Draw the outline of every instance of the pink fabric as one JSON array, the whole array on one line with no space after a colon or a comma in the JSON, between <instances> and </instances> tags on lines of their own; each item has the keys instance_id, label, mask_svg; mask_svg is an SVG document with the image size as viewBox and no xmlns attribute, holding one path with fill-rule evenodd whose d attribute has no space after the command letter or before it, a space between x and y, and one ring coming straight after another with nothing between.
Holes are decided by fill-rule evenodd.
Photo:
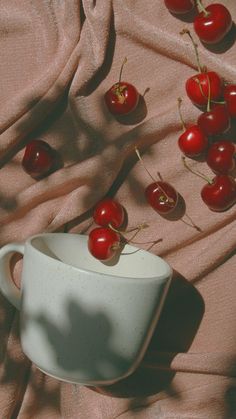
<instances>
[{"instance_id":1,"label":"pink fabric","mask_svg":"<svg viewBox=\"0 0 236 419\"><path fill-rule=\"evenodd\" d=\"M0 16L1 82L0 109L0 246L12 241L21 241L38 232L67 230L73 232L89 231L91 227L91 207L109 191L126 207L130 228L145 221L151 226L137 236L141 247L148 248L144 242L163 239L150 250L166 259L176 271L161 318L146 356L140 368L129 378L108 388L93 389L59 382L43 375L22 354L18 333L18 315L4 298L0 297L1 344L0 349L0 415L2 419L81 418L85 419L178 418L222 419L236 416L236 374L235 235L235 206L224 213L213 213L201 201L199 192L204 182L183 168L177 143L181 130L176 103L179 96L183 98L183 111L186 122L195 121L200 111L192 105L185 95L184 81L195 72L194 54L188 39L178 34L183 27L192 28L192 23L177 19L168 12L162 1L126 0L75 0L65 1L51 0L2 0ZM134 144L144 151L143 160L155 177L158 170L165 179L173 184L185 201L187 213L200 228L201 232L186 224L189 220L181 209L170 218L162 218L146 204L143 192L150 180L133 152ZM112 118L103 104L103 94L117 79L121 63L126 55L128 60L122 77L135 85L141 94L149 89L136 112L122 121ZM21 163L25 144L32 138L40 138L46 141L62 156L64 165L48 177L36 182L22 170ZM220 73L226 80L236 81L235 53L236 47L231 41L235 36L235 29L222 51L209 51L198 43L202 63ZM204 162L191 161L191 165L210 175L211 171ZM235 0L229 0L225 3L236 21ZM21 265L21 260L16 264L15 275L19 280Z\"/></svg>"}]
</instances>

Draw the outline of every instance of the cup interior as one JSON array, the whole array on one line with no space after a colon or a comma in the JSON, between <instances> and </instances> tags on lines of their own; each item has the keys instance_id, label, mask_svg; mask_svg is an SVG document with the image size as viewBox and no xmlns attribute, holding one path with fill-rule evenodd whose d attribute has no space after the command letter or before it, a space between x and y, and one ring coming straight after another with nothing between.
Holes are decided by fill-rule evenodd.
<instances>
[{"instance_id":1,"label":"cup interior","mask_svg":"<svg viewBox=\"0 0 236 419\"><path fill-rule=\"evenodd\" d=\"M145 250L126 244L120 253L118 252L117 257L107 262L103 262L98 260L91 255L87 246L88 236L76 234L54 233L34 236L30 241L30 245L35 249L41 253L43 257L51 258L84 271L91 271L105 275L132 278L149 278L171 276L171 269L167 263L161 258Z\"/></svg>"}]
</instances>

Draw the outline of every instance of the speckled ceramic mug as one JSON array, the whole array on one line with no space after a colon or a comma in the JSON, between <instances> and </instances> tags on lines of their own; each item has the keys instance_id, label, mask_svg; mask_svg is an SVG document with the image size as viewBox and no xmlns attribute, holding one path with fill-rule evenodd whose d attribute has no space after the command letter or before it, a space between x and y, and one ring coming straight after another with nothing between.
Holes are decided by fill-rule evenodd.
<instances>
[{"instance_id":1,"label":"speckled ceramic mug","mask_svg":"<svg viewBox=\"0 0 236 419\"><path fill-rule=\"evenodd\" d=\"M21 343L24 352L37 367L47 374L64 381L89 385L104 385L113 383L133 372L142 359L155 327L172 277L172 271L169 265L161 258L149 252L127 245L123 249L118 259L113 265L103 263L93 257L87 249L87 236L83 235L60 233L47 233L31 237L23 244L12 243L5 246L0 250L0 290L12 304L20 310ZM10 258L15 251L23 254L22 286L20 291L13 283L10 272Z\"/></svg>"}]
</instances>

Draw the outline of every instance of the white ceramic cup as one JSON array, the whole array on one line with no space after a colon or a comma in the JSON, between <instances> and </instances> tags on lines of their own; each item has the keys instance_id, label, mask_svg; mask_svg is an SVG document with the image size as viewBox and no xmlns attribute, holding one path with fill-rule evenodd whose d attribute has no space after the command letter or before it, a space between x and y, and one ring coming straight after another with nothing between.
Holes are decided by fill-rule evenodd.
<instances>
[{"instance_id":1,"label":"white ceramic cup","mask_svg":"<svg viewBox=\"0 0 236 419\"><path fill-rule=\"evenodd\" d=\"M0 290L12 304L20 310L21 343L24 352L28 357L40 370L60 380L88 385L104 385L113 383L133 372L142 359L155 327L172 277L172 269L163 259L151 253L129 245L125 246L115 264L105 264L94 258L87 249L87 236L75 234L57 233L46 233L31 237L23 244L12 243L5 246L0 250ZM14 285L10 272L10 260L14 252L20 252L23 256L22 282L21 291Z\"/></svg>"}]
</instances>

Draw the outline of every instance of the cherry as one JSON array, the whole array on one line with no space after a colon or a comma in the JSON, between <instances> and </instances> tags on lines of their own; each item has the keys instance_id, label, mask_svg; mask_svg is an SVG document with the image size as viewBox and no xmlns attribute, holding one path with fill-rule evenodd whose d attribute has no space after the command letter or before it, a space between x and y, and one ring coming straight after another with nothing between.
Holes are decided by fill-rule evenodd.
<instances>
[{"instance_id":1,"label":"cherry","mask_svg":"<svg viewBox=\"0 0 236 419\"><path fill-rule=\"evenodd\" d=\"M169 11L175 14L184 14L189 12L193 9L194 5L194 0L164 0L165 4Z\"/></svg>"},{"instance_id":2,"label":"cherry","mask_svg":"<svg viewBox=\"0 0 236 419\"><path fill-rule=\"evenodd\" d=\"M160 181L155 180L144 164L139 152L137 148L134 149L139 159L149 176L153 179L153 183L148 185L145 190L145 196L147 201L151 206L154 210L161 214L167 214L176 208L177 203L178 199L178 194L174 187L168 183L163 181L159 173Z\"/></svg>"},{"instance_id":3,"label":"cherry","mask_svg":"<svg viewBox=\"0 0 236 419\"><path fill-rule=\"evenodd\" d=\"M191 125L191 126L187 128L185 132L179 137L178 142L179 147L182 152L187 156L191 157L195 157L201 155L206 149L208 144L208 140L206 136L199 126L197 125Z\"/></svg>"},{"instance_id":4,"label":"cherry","mask_svg":"<svg viewBox=\"0 0 236 419\"><path fill-rule=\"evenodd\" d=\"M126 63L127 59L125 59L121 67L119 81L113 85L105 94L104 98L108 109L113 115L126 115L133 111L137 107L139 100L139 94L136 88L131 84L127 82L121 81L121 77L124 64Z\"/></svg>"},{"instance_id":5,"label":"cherry","mask_svg":"<svg viewBox=\"0 0 236 419\"><path fill-rule=\"evenodd\" d=\"M97 224L101 226L106 227L110 225L115 228L118 228L123 224L124 220L124 209L120 203L111 198L106 198L99 202L96 206L93 215L94 220Z\"/></svg>"},{"instance_id":6,"label":"cherry","mask_svg":"<svg viewBox=\"0 0 236 419\"><path fill-rule=\"evenodd\" d=\"M225 105L217 104L213 104L211 110L207 110L207 111L202 113L198 118L198 124L199 126L206 135L209 136L220 134L228 130L230 126L230 118L227 109Z\"/></svg>"},{"instance_id":7,"label":"cherry","mask_svg":"<svg viewBox=\"0 0 236 419\"><path fill-rule=\"evenodd\" d=\"M226 140L221 140L211 145L208 151L207 158L206 160L209 167L217 174L227 174L233 170L235 166L235 161L234 156L235 158L236 149L235 144L231 142Z\"/></svg>"},{"instance_id":8,"label":"cherry","mask_svg":"<svg viewBox=\"0 0 236 419\"><path fill-rule=\"evenodd\" d=\"M206 149L208 145L208 139L204 133L198 125L191 125L188 127L185 125L180 108L182 100L179 97L178 102L178 106L179 114L182 125L184 132L180 136L178 140L178 144L180 149L186 156L191 157L195 157L201 155Z\"/></svg>"},{"instance_id":9,"label":"cherry","mask_svg":"<svg viewBox=\"0 0 236 419\"><path fill-rule=\"evenodd\" d=\"M197 106L204 107L208 102L209 91L210 93L210 100L215 101L219 100L221 98L223 89L223 83L221 78L216 72L212 71L207 71L206 67L200 65L200 63L197 44L195 43L189 30L184 28L180 33L181 35L186 34L188 35L194 48L197 64L198 69L198 73L192 76L186 81L185 86L186 91L187 95L192 102Z\"/></svg>"},{"instance_id":10,"label":"cherry","mask_svg":"<svg viewBox=\"0 0 236 419\"><path fill-rule=\"evenodd\" d=\"M204 8L201 3L200 0L196 0L197 5L200 12L194 19L194 29L196 33L202 42L209 44L214 44L220 42L230 30L232 25L232 19L231 15L229 11L226 7L221 4L212 4Z\"/></svg>"},{"instance_id":11,"label":"cherry","mask_svg":"<svg viewBox=\"0 0 236 419\"><path fill-rule=\"evenodd\" d=\"M178 199L178 194L174 188L169 183L162 181L155 181L147 186L145 190L145 195L147 201L155 211L161 214L165 214L169 213L176 207Z\"/></svg>"},{"instance_id":12,"label":"cherry","mask_svg":"<svg viewBox=\"0 0 236 419\"><path fill-rule=\"evenodd\" d=\"M230 176L225 174L221 174L216 176L212 181L207 184L202 188L201 195L202 199L207 206L213 211L224 211L231 207L236 201L236 182L234 178Z\"/></svg>"},{"instance_id":13,"label":"cherry","mask_svg":"<svg viewBox=\"0 0 236 419\"><path fill-rule=\"evenodd\" d=\"M224 91L224 99L226 103L227 108L230 116L232 117L236 117L236 84L229 84L225 86Z\"/></svg>"},{"instance_id":14,"label":"cherry","mask_svg":"<svg viewBox=\"0 0 236 419\"><path fill-rule=\"evenodd\" d=\"M222 91L222 80L216 72L212 71L205 71L207 72L202 72L194 75L187 80L185 86L186 92L191 101L196 105L201 107L207 105L207 99L209 88L211 92L211 100L216 101L221 97Z\"/></svg>"},{"instance_id":15,"label":"cherry","mask_svg":"<svg viewBox=\"0 0 236 419\"><path fill-rule=\"evenodd\" d=\"M24 155L22 161L22 166L25 171L33 177L36 178L40 176L46 175L52 168L55 162L55 156L54 151L49 144L42 140L33 140L27 144Z\"/></svg>"},{"instance_id":16,"label":"cherry","mask_svg":"<svg viewBox=\"0 0 236 419\"><path fill-rule=\"evenodd\" d=\"M88 248L91 254L96 258L100 260L109 260L113 257L120 246L120 235L115 231L107 227L98 227L94 229L89 233L88 242Z\"/></svg>"},{"instance_id":17,"label":"cherry","mask_svg":"<svg viewBox=\"0 0 236 419\"><path fill-rule=\"evenodd\" d=\"M212 179L208 178L200 172L192 170L186 161L185 157L182 157L185 166L189 171L198 176L204 179L208 183L203 186L201 192L201 196L204 203L213 211L224 211L230 208L236 201L236 182L234 178L226 174L219 174Z\"/></svg>"}]
</instances>

